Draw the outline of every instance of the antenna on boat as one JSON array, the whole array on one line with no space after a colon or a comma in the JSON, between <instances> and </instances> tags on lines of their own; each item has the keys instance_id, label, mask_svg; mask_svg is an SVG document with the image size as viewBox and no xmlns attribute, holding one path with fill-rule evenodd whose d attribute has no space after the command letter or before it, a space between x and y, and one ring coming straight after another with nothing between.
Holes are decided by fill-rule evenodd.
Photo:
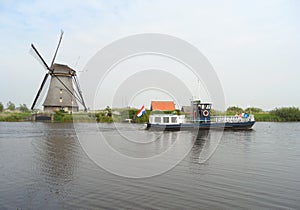
<instances>
[{"instance_id":1,"label":"antenna on boat","mask_svg":"<svg viewBox=\"0 0 300 210\"><path fill-rule=\"evenodd\" d=\"M201 95L200 90L200 82L199 78L197 78L198 84L198 92L197 90L199 97Z\"/></svg>"}]
</instances>

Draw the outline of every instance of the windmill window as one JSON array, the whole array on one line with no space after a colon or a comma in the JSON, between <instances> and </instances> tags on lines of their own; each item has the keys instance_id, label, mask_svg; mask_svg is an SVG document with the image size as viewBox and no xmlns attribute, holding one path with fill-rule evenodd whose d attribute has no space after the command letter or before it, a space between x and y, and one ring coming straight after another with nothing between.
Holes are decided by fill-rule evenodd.
<instances>
[{"instance_id":1,"label":"windmill window","mask_svg":"<svg viewBox=\"0 0 300 210\"><path fill-rule=\"evenodd\" d=\"M60 98L60 102L61 104L63 100L61 96Z\"/></svg>"},{"instance_id":2,"label":"windmill window","mask_svg":"<svg viewBox=\"0 0 300 210\"><path fill-rule=\"evenodd\" d=\"M62 94L62 89L60 89L60 94Z\"/></svg>"}]
</instances>

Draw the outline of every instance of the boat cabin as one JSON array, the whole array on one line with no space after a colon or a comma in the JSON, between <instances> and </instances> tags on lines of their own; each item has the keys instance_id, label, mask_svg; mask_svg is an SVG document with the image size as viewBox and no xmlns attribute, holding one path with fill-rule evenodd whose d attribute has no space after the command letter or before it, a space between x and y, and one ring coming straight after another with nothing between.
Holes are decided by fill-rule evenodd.
<instances>
[{"instance_id":1,"label":"boat cabin","mask_svg":"<svg viewBox=\"0 0 300 210\"><path fill-rule=\"evenodd\" d=\"M211 111L212 103L201 103L201 101L200 100L196 100L191 102L192 104L192 118L191 116L192 121L207 122L209 122L211 119L210 115Z\"/></svg>"},{"instance_id":2,"label":"boat cabin","mask_svg":"<svg viewBox=\"0 0 300 210\"><path fill-rule=\"evenodd\" d=\"M163 114L153 114L155 115L150 115L149 120L150 123L153 124L172 125L185 123L185 116L183 115L164 114Z\"/></svg>"}]
</instances>

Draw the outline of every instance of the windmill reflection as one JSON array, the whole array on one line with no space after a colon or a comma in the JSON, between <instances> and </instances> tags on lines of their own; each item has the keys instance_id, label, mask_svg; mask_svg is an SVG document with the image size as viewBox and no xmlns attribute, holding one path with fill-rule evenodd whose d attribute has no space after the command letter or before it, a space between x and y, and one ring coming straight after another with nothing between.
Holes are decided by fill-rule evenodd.
<instances>
[{"instance_id":1,"label":"windmill reflection","mask_svg":"<svg viewBox=\"0 0 300 210\"><path fill-rule=\"evenodd\" d=\"M64 186L68 183L74 179L74 175L77 167L78 167L80 148L77 141L75 132L72 123L42 123L43 125L42 129L41 129L44 133L44 138L34 142L35 146L37 150L35 155L37 155L36 159L37 163L37 168L40 174L44 177L44 181L52 191L53 190L58 193L58 192L63 191Z\"/></svg>"}]
</instances>

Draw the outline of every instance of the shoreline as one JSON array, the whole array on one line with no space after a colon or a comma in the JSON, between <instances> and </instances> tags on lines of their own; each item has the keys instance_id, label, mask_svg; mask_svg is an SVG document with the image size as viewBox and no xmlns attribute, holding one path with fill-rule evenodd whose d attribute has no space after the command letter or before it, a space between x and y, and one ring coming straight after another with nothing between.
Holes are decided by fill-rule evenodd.
<instances>
[{"instance_id":1,"label":"shoreline","mask_svg":"<svg viewBox=\"0 0 300 210\"><path fill-rule=\"evenodd\" d=\"M87 122L108 123L129 123L124 121L120 116L106 116L100 113L102 112L79 113L75 113L71 114L58 112L53 114L54 116L53 120L49 122L74 122L72 121L81 122ZM27 112L24 113L20 112L4 112L0 114L0 122L44 122L42 121L38 121L30 120L33 113ZM251 113L254 115L256 122L300 122L300 120L288 120L272 113L264 112L262 113ZM148 121L148 117L150 113L148 109L146 116L145 114L142 118L136 118L133 113L131 117L133 121L132 123L144 123ZM230 113L222 113L228 116L233 115Z\"/></svg>"}]
</instances>

